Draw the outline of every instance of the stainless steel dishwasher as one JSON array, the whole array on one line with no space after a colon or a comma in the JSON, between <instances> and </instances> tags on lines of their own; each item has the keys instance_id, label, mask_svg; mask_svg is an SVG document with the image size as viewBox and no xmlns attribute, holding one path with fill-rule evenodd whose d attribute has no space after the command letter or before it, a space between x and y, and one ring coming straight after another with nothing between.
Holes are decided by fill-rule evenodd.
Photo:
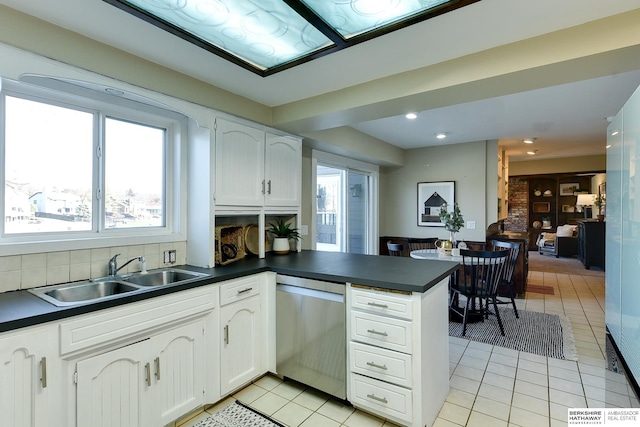
<instances>
[{"instance_id":1,"label":"stainless steel dishwasher","mask_svg":"<svg viewBox=\"0 0 640 427\"><path fill-rule=\"evenodd\" d=\"M281 275L277 275L276 300L276 368L278 375L292 379L342 399L346 399L346 329L345 284L328 282Z\"/></svg>"}]
</instances>

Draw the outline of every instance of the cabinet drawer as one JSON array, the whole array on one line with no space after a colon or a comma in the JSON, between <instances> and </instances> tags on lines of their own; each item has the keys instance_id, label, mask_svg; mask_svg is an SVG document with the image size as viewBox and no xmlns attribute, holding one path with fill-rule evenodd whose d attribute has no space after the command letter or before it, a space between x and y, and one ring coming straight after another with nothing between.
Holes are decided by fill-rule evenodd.
<instances>
[{"instance_id":1,"label":"cabinet drawer","mask_svg":"<svg viewBox=\"0 0 640 427\"><path fill-rule=\"evenodd\" d=\"M138 302L107 310L103 310L60 323L60 351L61 355L120 340L139 334L154 330L169 323L212 310L217 306L217 295L214 285L204 287Z\"/></svg>"},{"instance_id":2,"label":"cabinet drawer","mask_svg":"<svg viewBox=\"0 0 640 427\"><path fill-rule=\"evenodd\" d=\"M226 282L220 286L220 305L223 306L256 295L260 293L261 274L240 279Z\"/></svg>"},{"instance_id":3,"label":"cabinet drawer","mask_svg":"<svg viewBox=\"0 0 640 427\"><path fill-rule=\"evenodd\" d=\"M351 299L351 307L381 314L393 316L411 320L413 317L413 307L411 295L406 295L395 293L372 290L361 289L352 286Z\"/></svg>"},{"instance_id":4,"label":"cabinet drawer","mask_svg":"<svg viewBox=\"0 0 640 427\"><path fill-rule=\"evenodd\" d=\"M350 355L351 371L357 373L388 382L407 388L412 388L412 370L411 355L388 350L377 347L354 342L350 342Z\"/></svg>"},{"instance_id":5,"label":"cabinet drawer","mask_svg":"<svg viewBox=\"0 0 640 427\"><path fill-rule=\"evenodd\" d=\"M357 341L409 354L412 354L412 323L408 321L361 312L353 310L350 317L351 325L351 339Z\"/></svg>"},{"instance_id":6,"label":"cabinet drawer","mask_svg":"<svg viewBox=\"0 0 640 427\"><path fill-rule=\"evenodd\" d=\"M390 384L356 374L351 374L351 392L350 401L355 406L370 410L379 415L390 417L405 421L410 424L412 420L412 391Z\"/></svg>"}]
</instances>

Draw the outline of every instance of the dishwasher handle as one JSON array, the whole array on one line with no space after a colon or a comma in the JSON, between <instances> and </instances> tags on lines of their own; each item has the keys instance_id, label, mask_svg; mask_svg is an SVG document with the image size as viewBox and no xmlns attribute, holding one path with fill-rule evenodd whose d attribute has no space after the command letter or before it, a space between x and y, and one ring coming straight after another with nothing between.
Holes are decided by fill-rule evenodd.
<instances>
[{"instance_id":1,"label":"dishwasher handle","mask_svg":"<svg viewBox=\"0 0 640 427\"><path fill-rule=\"evenodd\" d=\"M311 289L300 287L281 284L276 284L276 292L283 292L289 294L297 295L342 303L345 302L343 294L336 293Z\"/></svg>"},{"instance_id":2,"label":"dishwasher handle","mask_svg":"<svg viewBox=\"0 0 640 427\"><path fill-rule=\"evenodd\" d=\"M346 286L345 283L333 282L322 280L304 278L279 274L276 274L276 283L279 284L288 285L303 288L345 295L345 290Z\"/></svg>"}]
</instances>

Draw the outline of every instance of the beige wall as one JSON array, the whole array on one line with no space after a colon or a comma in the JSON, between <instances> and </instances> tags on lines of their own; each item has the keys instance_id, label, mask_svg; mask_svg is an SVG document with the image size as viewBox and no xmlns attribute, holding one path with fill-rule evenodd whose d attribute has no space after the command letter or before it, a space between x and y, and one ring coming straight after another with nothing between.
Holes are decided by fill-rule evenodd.
<instances>
[{"instance_id":1,"label":"beige wall","mask_svg":"<svg viewBox=\"0 0 640 427\"><path fill-rule=\"evenodd\" d=\"M513 162L509 162L509 176L547 174L560 173L583 172L594 172L606 170L606 155L600 155L596 156L591 156L568 158L562 158L554 159Z\"/></svg>"},{"instance_id":2,"label":"beige wall","mask_svg":"<svg viewBox=\"0 0 640 427\"><path fill-rule=\"evenodd\" d=\"M448 238L448 232L439 227L418 227L417 222L417 186L418 182L455 181L455 200L458 202L465 221L476 221L475 230L465 229L461 230L456 237L460 240L484 241L487 224L485 211L487 192L487 150L491 151L492 143L484 141L408 150L404 154L404 166L399 168L382 168L380 175L380 235ZM495 187L497 172L489 177Z\"/></svg>"}]
</instances>

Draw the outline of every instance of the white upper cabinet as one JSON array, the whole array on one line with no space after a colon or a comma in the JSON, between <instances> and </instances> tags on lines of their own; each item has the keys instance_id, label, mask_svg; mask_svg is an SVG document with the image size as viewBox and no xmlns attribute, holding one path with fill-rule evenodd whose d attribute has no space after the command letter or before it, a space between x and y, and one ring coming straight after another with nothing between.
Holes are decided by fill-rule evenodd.
<instances>
[{"instance_id":1,"label":"white upper cabinet","mask_svg":"<svg viewBox=\"0 0 640 427\"><path fill-rule=\"evenodd\" d=\"M225 206L300 206L301 173L301 141L295 138L268 133L263 130L217 118L215 136L215 204Z\"/></svg>"},{"instance_id":2,"label":"white upper cabinet","mask_svg":"<svg viewBox=\"0 0 640 427\"><path fill-rule=\"evenodd\" d=\"M301 140L290 137L274 135L267 132L266 136L265 159L265 171L266 189L264 206L299 206L301 195Z\"/></svg>"},{"instance_id":3,"label":"white upper cabinet","mask_svg":"<svg viewBox=\"0 0 640 427\"><path fill-rule=\"evenodd\" d=\"M260 130L243 125L218 119L216 128L215 155L215 202L219 205L262 206L264 198L264 154L265 132Z\"/></svg>"}]
</instances>

